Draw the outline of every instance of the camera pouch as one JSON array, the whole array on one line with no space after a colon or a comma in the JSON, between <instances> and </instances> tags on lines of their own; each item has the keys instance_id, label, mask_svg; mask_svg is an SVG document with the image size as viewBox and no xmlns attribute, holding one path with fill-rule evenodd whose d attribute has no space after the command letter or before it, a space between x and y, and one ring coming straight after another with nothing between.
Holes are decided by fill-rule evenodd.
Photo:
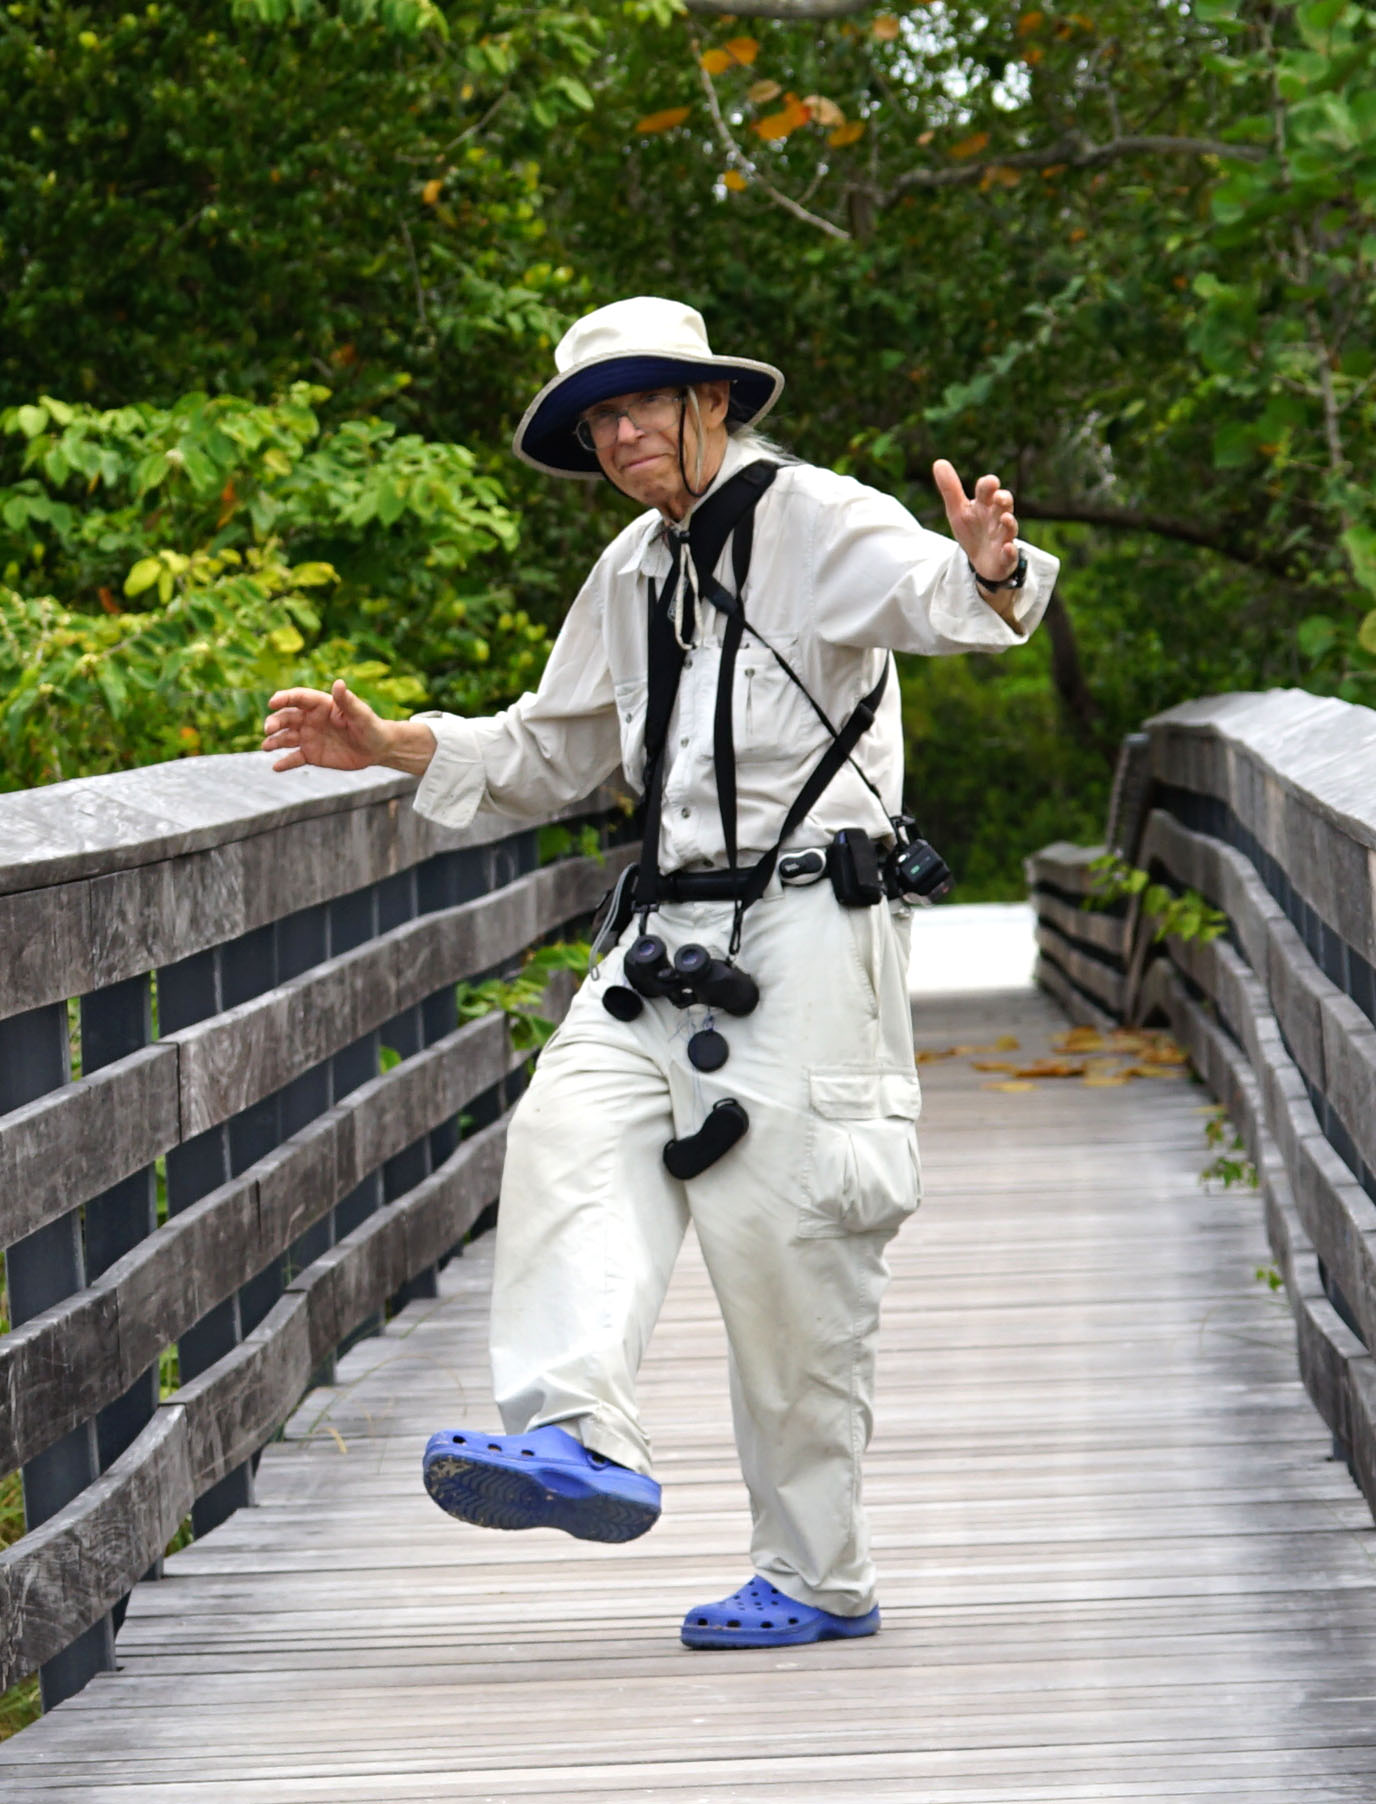
<instances>
[{"instance_id":1,"label":"camera pouch","mask_svg":"<svg viewBox=\"0 0 1376 1804\"><path fill-rule=\"evenodd\" d=\"M885 892L876 849L869 835L862 829L841 829L827 848L827 870L836 898L842 906L855 908L876 906L884 897Z\"/></svg>"}]
</instances>

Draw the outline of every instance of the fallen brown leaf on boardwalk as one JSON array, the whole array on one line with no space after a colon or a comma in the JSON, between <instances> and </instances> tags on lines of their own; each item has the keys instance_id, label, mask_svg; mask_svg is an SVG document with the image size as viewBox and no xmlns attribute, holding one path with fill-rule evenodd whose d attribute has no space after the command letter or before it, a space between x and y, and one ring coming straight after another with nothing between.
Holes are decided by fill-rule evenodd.
<instances>
[{"instance_id":1,"label":"fallen brown leaf on boardwalk","mask_svg":"<svg viewBox=\"0 0 1376 1804\"><path fill-rule=\"evenodd\" d=\"M953 1047L940 1049L922 1049L917 1051L915 1055L915 1064L921 1064L948 1059L955 1056L958 1049Z\"/></svg>"},{"instance_id":2,"label":"fallen brown leaf on boardwalk","mask_svg":"<svg viewBox=\"0 0 1376 1804\"><path fill-rule=\"evenodd\" d=\"M1122 1075L1130 1078L1135 1077L1164 1079L1177 1079L1184 1075L1183 1067L1173 1064L1143 1063L1126 1066Z\"/></svg>"},{"instance_id":3,"label":"fallen brown leaf on boardwalk","mask_svg":"<svg viewBox=\"0 0 1376 1804\"><path fill-rule=\"evenodd\" d=\"M1005 1034L998 1037L994 1043L995 1050L1006 1051L1017 1050L1020 1044L1018 1036L1010 1034Z\"/></svg>"},{"instance_id":4,"label":"fallen brown leaf on boardwalk","mask_svg":"<svg viewBox=\"0 0 1376 1804\"><path fill-rule=\"evenodd\" d=\"M1042 1059L1016 1069L1016 1075L1020 1078L1057 1078L1076 1077L1084 1075L1087 1068L1085 1061Z\"/></svg>"},{"instance_id":5,"label":"fallen brown leaf on boardwalk","mask_svg":"<svg viewBox=\"0 0 1376 1804\"><path fill-rule=\"evenodd\" d=\"M1027 1081L1010 1080L989 1082L983 1085L983 1089L1013 1093L1029 1092L1035 1090L1036 1084Z\"/></svg>"},{"instance_id":6,"label":"fallen brown leaf on boardwalk","mask_svg":"<svg viewBox=\"0 0 1376 1804\"><path fill-rule=\"evenodd\" d=\"M1000 1071L1010 1073L1017 1073L1018 1069L1015 1061L1003 1060L972 1060L971 1065L974 1070L984 1072Z\"/></svg>"},{"instance_id":7,"label":"fallen brown leaf on boardwalk","mask_svg":"<svg viewBox=\"0 0 1376 1804\"><path fill-rule=\"evenodd\" d=\"M1130 1080L1121 1072L1102 1070L1094 1070L1086 1073L1083 1081L1087 1087L1116 1087L1126 1085Z\"/></svg>"},{"instance_id":8,"label":"fallen brown leaf on boardwalk","mask_svg":"<svg viewBox=\"0 0 1376 1804\"><path fill-rule=\"evenodd\" d=\"M1054 1037L1051 1043L1056 1050L1068 1052L1085 1052L1101 1050L1106 1043L1101 1033L1096 1029L1088 1027L1075 1027Z\"/></svg>"},{"instance_id":9,"label":"fallen brown leaf on boardwalk","mask_svg":"<svg viewBox=\"0 0 1376 1804\"><path fill-rule=\"evenodd\" d=\"M1172 1041L1163 1039L1156 1042L1142 1054L1143 1062L1157 1066L1182 1067L1188 1063L1188 1054Z\"/></svg>"}]
</instances>

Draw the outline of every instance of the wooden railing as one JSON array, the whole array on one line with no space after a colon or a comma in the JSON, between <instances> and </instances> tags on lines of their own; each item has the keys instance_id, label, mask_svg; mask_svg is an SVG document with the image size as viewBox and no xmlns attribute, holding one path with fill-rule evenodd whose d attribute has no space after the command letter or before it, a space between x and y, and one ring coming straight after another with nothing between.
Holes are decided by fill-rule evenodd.
<instances>
[{"instance_id":1,"label":"wooden railing","mask_svg":"<svg viewBox=\"0 0 1376 1804\"><path fill-rule=\"evenodd\" d=\"M37 1669L49 1707L110 1665L124 1599L188 1516L199 1535L251 1500L254 1460L312 1383L329 1377L335 1351L409 1297L434 1293L435 1272L497 1195L506 1119L524 1070L499 1013L459 1025L454 985L506 967L537 940L585 919L628 851L538 863L537 832L443 831L419 819L407 801L413 782L381 773L270 772L266 758L203 758L0 797L0 1225L12 1327L0 1340L0 1477L21 1470L27 1533L0 1557L0 1690ZM622 818L605 795L576 812L604 824Z\"/></svg>"},{"instance_id":2,"label":"wooden railing","mask_svg":"<svg viewBox=\"0 0 1376 1804\"><path fill-rule=\"evenodd\" d=\"M1090 861L1105 848L1047 847L1028 862L1038 919L1039 979L1080 1022L1167 1022L1240 1132L1259 1179L1270 1243L1295 1316L1303 1380L1369 1503L1376 1512L1376 1020L1376 711L1295 691L1218 696L1185 704L1150 721L1123 746L1110 814L1107 845L1175 891L1193 889L1228 916L1223 938L1157 942L1137 900L1110 915L1083 910Z\"/></svg>"}]
</instances>

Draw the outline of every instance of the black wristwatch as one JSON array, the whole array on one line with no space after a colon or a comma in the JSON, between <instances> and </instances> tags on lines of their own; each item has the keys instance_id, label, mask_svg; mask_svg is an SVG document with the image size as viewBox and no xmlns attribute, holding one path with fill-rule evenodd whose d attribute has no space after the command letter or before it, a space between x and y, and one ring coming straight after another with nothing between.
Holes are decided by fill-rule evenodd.
<instances>
[{"instance_id":1,"label":"black wristwatch","mask_svg":"<svg viewBox=\"0 0 1376 1804\"><path fill-rule=\"evenodd\" d=\"M1008 589L1017 590L1023 587L1026 580L1028 565L1025 551L1020 548L1016 567L1010 575L1000 580L993 580L985 578L977 571L972 561L967 556L967 563L972 574L982 587L992 592Z\"/></svg>"}]
</instances>

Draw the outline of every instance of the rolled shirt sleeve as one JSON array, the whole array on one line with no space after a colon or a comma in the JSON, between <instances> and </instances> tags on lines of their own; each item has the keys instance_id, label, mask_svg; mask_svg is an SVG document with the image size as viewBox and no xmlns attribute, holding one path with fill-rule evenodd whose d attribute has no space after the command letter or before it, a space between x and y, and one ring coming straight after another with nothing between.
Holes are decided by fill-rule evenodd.
<instances>
[{"instance_id":1,"label":"rolled shirt sleeve","mask_svg":"<svg viewBox=\"0 0 1376 1804\"><path fill-rule=\"evenodd\" d=\"M817 503L810 520L813 618L820 638L834 645L885 648L924 655L948 655L973 650L995 652L1017 644L1038 624L1050 599L1059 566L1056 557L1018 541L1027 558L1026 582L1015 594L1014 629L980 596L963 550L949 538L923 527L897 500L844 477L824 471L813 489Z\"/></svg>"},{"instance_id":2,"label":"rolled shirt sleeve","mask_svg":"<svg viewBox=\"0 0 1376 1804\"><path fill-rule=\"evenodd\" d=\"M493 811L521 821L540 821L591 792L621 765L621 749L614 689L601 628L601 610L590 583L575 601L555 641L538 689L493 716L472 719L436 711L419 714L435 734L436 751L413 799L417 812L451 828L465 828L479 811Z\"/></svg>"}]
</instances>

